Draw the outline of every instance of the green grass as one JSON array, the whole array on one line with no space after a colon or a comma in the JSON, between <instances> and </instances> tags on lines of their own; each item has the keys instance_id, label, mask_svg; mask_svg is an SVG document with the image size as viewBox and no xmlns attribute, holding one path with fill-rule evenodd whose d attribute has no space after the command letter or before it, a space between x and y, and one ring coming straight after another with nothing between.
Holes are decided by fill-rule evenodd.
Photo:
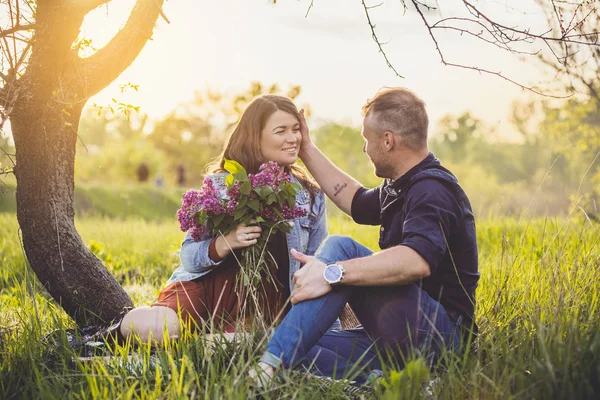
<instances>
[{"instance_id":1,"label":"green grass","mask_svg":"<svg viewBox=\"0 0 600 400\"><path fill-rule=\"evenodd\" d=\"M433 373L440 378L431 389L436 397L445 399L596 398L600 393L600 227L589 222L564 219L526 221L506 220L480 221L478 227L481 279L478 291L477 317L481 333L473 351L461 357L447 357L446 366ZM117 347L114 359L85 363L73 362L69 349L59 347L49 355L40 338L46 333L72 326L72 322L47 296L26 267L19 242L16 218L12 213L0 213L0 378L0 398L241 398L253 397L246 375L265 345L259 332L249 342L217 348L211 355L203 337L189 335L158 353L158 364L152 361L145 346L132 351L139 356L133 363L126 360L130 347ZM142 216L119 220L88 216L76 219L77 227L85 242L106 264L139 306L153 301L178 261L176 253L182 238L175 219L145 221ZM343 392L343 384L332 384L293 373L262 396L266 398L336 399L350 397ZM422 382L427 380L426 374L419 374L418 364L413 364L413 372L386 371L387 391L378 390L378 397L390 398L423 396ZM377 241L377 227L358 227L346 218L334 217L329 222L329 232L353 236L375 250Z\"/></svg>"},{"instance_id":2,"label":"green grass","mask_svg":"<svg viewBox=\"0 0 600 400\"><path fill-rule=\"evenodd\" d=\"M75 188L75 211L78 216L98 216L129 219L133 217L145 220L157 220L169 218L175 218L175 214L181 203L181 197L185 189L181 188L157 188L151 184L136 184L113 187L97 184L77 184ZM15 190L16 182L7 180L6 182L0 182L0 212L7 212L12 213L16 212Z\"/></svg>"}]
</instances>

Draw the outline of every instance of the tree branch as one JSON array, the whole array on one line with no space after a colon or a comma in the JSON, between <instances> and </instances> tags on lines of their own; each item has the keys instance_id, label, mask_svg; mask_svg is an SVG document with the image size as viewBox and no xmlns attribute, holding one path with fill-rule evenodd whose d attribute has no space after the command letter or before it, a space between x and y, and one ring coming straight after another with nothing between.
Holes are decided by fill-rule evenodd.
<instances>
[{"instance_id":1,"label":"tree branch","mask_svg":"<svg viewBox=\"0 0 600 400\"><path fill-rule=\"evenodd\" d=\"M433 32L432 27L428 22L418 5L423 5L417 0L411 0L416 10L423 21L435 45L436 50L440 56L441 62L445 65L464 69L468 69L487 74L496 76L505 80L521 88L521 89L529 91L533 93L553 98L566 98L572 95L562 96L548 95L531 86L526 86L502 74L502 71L492 71L487 69L474 66L469 66L446 61L445 57Z\"/></svg>"},{"instance_id":2,"label":"tree branch","mask_svg":"<svg viewBox=\"0 0 600 400\"><path fill-rule=\"evenodd\" d=\"M136 4L131 13L126 24L111 40L107 45L100 49L93 55L87 58L77 58L76 65L81 81L79 83L84 89L84 97L91 97L106 87L120 75L136 58L144 46L151 37L154 26L162 10L163 0L137 0Z\"/></svg>"},{"instance_id":3,"label":"tree branch","mask_svg":"<svg viewBox=\"0 0 600 400\"><path fill-rule=\"evenodd\" d=\"M0 27L0 37L3 37L14 33L20 31L25 31L32 30L37 28L37 24L27 24L23 25L16 25L10 28L2 30Z\"/></svg>"},{"instance_id":4,"label":"tree branch","mask_svg":"<svg viewBox=\"0 0 600 400\"><path fill-rule=\"evenodd\" d=\"M379 40L377 35L375 31L375 25L371 21L369 11L371 9L379 6L381 4L374 6L367 6L364 0L362 0L362 3L369 26L371 30L373 40L375 41L379 49L379 51L383 56L385 60L388 67L393 70L397 77L404 78L402 75L400 75L388 59L387 55L383 49L382 44Z\"/></svg>"}]
</instances>

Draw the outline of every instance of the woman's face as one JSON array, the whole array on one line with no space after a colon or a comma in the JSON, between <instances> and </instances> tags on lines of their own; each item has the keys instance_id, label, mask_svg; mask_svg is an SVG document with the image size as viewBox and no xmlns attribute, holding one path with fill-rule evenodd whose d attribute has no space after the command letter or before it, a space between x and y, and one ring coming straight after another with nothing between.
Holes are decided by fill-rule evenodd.
<instances>
[{"instance_id":1,"label":"woman's face","mask_svg":"<svg viewBox=\"0 0 600 400\"><path fill-rule=\"evenodd\" d=\"M297 119L292 114L279 110L269 117L261 134L260 143L260 148L265 161L274 161L282 165L288 165L292 164L297 160L301 141L300 127Z\"/></svg>"}]
</instances>

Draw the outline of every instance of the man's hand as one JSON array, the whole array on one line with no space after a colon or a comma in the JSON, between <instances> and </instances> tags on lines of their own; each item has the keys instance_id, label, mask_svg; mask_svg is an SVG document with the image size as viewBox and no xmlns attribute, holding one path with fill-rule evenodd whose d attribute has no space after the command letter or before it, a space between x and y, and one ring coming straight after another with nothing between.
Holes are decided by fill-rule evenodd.
<instances>
[{"instance_id":1,"label":"man's hand","mask_svg":"<svg viewBox=\"0 0 600 400\"><path fill-rule=\"evenodd\" d=\"M304 109L299 110L299 121L300 125L301 141L299 153L300 158L302 159L304 154L306 150L310 148L313 144L309 134L309 129L306 122L304 113Z\"/></svg>"},{"instance_id":2,"label":"man's hand","mask_svg":"<svg viewBox=\"0 0 600 400\"><path fill-rule=\"evenodd\" d=\"M308 256L293 249L292 248L291 254L294 258L306 265L296 272L293 276L294 289L291 294L291 303L296 304L303 301L320 297L331 291L331 285L323 278L323 271L327 265L312 256Z\"/></svg>"}]
</instances>

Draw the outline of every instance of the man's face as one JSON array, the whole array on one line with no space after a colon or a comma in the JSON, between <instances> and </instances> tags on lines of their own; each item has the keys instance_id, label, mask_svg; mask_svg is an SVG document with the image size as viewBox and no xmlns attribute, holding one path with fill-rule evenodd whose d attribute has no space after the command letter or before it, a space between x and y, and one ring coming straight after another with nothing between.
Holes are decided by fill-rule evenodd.
<instances>
[{"instance_id":1,"label":"man's face","mask_svg":"<svg viewBox=\"0 0 600 400\"><path fill-rule=\"evenodd\" d=\"M389 164L388 155L386 149L383 145L384 136L377 133L372 129L373 124L371 120L373 116L368 114L363 120L362 135L364 140L363 151L369 158L374 167L375 175L381 178L389 178Z\"/></svg>"}]
</instances>

